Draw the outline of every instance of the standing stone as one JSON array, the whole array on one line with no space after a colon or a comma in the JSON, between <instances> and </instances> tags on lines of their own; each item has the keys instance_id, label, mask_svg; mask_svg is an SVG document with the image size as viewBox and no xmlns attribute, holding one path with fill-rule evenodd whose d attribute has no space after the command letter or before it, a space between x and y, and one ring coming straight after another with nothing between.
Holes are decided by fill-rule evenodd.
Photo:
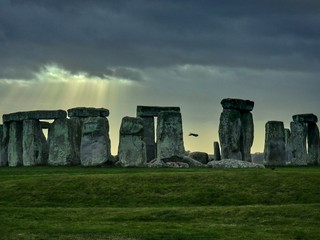
<instances>
[{"instance_id":1,"label":"standing stone","mask_svg":"<svg viewBox=\"0 0 320 240\"><path fill-rule=\"evenodd\" d=\"M120 135L118 151L118 155L121 166L126 167L142 167L146 165L147 161L146 149L146 145L143 139L144 123L141 118L128 117L124 117L121 124L120 131Z\"/></svg>"},{"instance_id":2,"label":"standing stone","mask_svg":"<svg viewBox=\"0 0 320 240\"><path fill-rule=\"evenodd\" d=\"M105 164L109 161L111 161L110 145L109 132L109 126L108 119L103 117L89 117L83 119L82 130L82 136L81 141L80 154L81 164L84 166L100 166Z\"/></svg>"},{"instance_id":3,"label":"standing stone","mask_svg":"<svg viewBox=\"0 0 320 240\"><path fill-rule=\"evenodd\" d=\"M291 165L292 161L292 156L293 158L292 153L291 134L290 129L285 129L285 140L286 156L286 165Z\"/></svg>"},{"instance_id":4,"label":"standing stone","mask_svg":"<svg viewBox=\"0 0 320 240\"><path fill-rule=\"evenodd\" d=\"M0 166L8 166L8 151L9 133L9 128L10 124L9 123L5 123L2 125L2 129L0 130L2 135L0 138L1 143L0 156Z\"/></svg>"},{"instance_id":5,"label":"standing stone","mask_svg":"<svg viewBox=\"0 0 320 240\"><path fill-rule=\"evenodd\" d=\"M57 166L76 165L79 161L77 158L75 143L73 136L74 136L74 132L71 119L56 119L51 125L48 135L49 149L49 155L48 164L50 165Z\"/></svg>"},{"instance_id":6,"label":"standing stone","mask_svg":"<svg viewBox=\"0 0 320 240\"><path fill-rule=\"evenodd\" d=\"M141 117L143 120L143 138L146 145L146 149L147 159L148 162L154 159L155 159L156 155L155 133L154 118L154 117Z\"/></svg>"},{"instance_id":7,"label":"standing stone","mask_svg":"<svg viewBox=\"0 0 320 240\"><path fill-rule=\"evenodd\" d=\"M25 166L46 165L48 158L48 151L49 151L47 142L42 130L40 122L37 120L24 120L23 123L23 164Z\"/></svg>"},{"instance_id":8,"label":"standing stone","mask_svg":"<svg viewBox=\"0 0 320 240\"><path fill-rule=\"evenodd\" d=\"M214 160L221 160L220 148L219 143L215 141L214 144Z\"/></svg>"},{"instance_id":9,"label":"standing stone","mask_svg":"<svg viewBox=\"0 0 320 240\"><path fill-rule=\"evenodd\" d=\"M264 152L265 156L265 165L272 166L285 166L286 164L285 140L285 135L284 126L283 122L277 121L270 121L266 123L265 130L265 148Z\"/></svg>"},{"instance_id":10,"label":"standing stone","mask_svg":"<svg viewBox=\"0 0 320 240\"><path fill-rule=\"evenodd\" d=\"M157 157L159 160L163 159L167 159L173 157L177 157L181 158L185 155L185 151L183 139L182 118L180 112L160 112L158 116L157 127Z\"/></svg>"},{"instance_id":11,"label":"standing stone","mask_svg":"<svg viewBox=\"0 0 320 240\"><path fill-rule=\"evenodd\" d=\"M251 153L251 148L253 144L254 136L254 126L252 114L251 112L242 112L241 115L241 126L242 124L241 130L240 145L240 149L242 157L241 159L244 161L252 162Z\"/></svg>"},{"instance_id":12,"label":"standing stone","mask_svg":"<svg viewBox=\"0 0 320 240\"><path fill-rule=\"evenodd\" d=\"M12 122L10 123L9 132L8 153L8 162L9 166L13 167L18 166L22 166L23 164L23 157L22 138L22 131L23 127L22 122Z\"/></svg>"},{"instance_id":13,"label":"standing stone","mask_svg":"<svg viewBox=\"0 0 320 240\"><path fill-rule=\"evenodd\" d=\"M303 166L307 165L307 154L306 145L307 127L305 123L301 122L292 122L290 123L291 133L291 138L292 154L292 158L291 165L298 166Z\"/></svg>"},{"instance_id":14,"label":"standing stone","mask_svg":"<svg viewBox=\"0 0 320 240\"><path fill-rule=\"evenodd\" d=\"M308 165L316 165L318 164L319 152L319 129L316 123L310 123L312 122L308 123L308 139L307 137L308 143Z\"/></svg>"},{"instance_id":15,"label":"standing stone","mask_svg":"<svg viewBox=\"0 0 320 240\"><path fill-rule=\"evenodd\" d=\"M240 111L232 109L224 109L220 117L219 132L219 136L221 147L221 151L222 159L236 159L241 160L242 158L240 150L240 146L241 126L241 116Z\"/></svg>"}]
</instances>

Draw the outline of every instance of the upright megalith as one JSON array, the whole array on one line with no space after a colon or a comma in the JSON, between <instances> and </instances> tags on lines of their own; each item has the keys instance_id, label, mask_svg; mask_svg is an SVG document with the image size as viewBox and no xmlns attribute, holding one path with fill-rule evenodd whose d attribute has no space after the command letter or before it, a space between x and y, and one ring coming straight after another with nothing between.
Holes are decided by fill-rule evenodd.
<instances>
[{"instance_id":1,"label":"upright megalith","mask_svg":"<svg viewBox=\"0 0 320 240\"><path fill-rule=\"evenodd\" d=\"M291 138L292 156L291 165L298 166L303 166L307 165L307 154L306 143L307 129L307 125L303 122L295 122L295 121L290 123L291 133Z\"/></svg>"},{"instance_id":2,"label":"upright megalith","mask_svg":"<svg viewBox=\"0 0 320 240\"><path fill-rule=\"evenodd\" d=\"M265 138L264 157L265 165L270 166L285 166L286 164L286 160L285 139L285 133L284 126L283 122L279 121L270 121L266 123L265 128Z\"/></svg>"},{"instance_id":3,"label":"upright megalith","mask_svg":"<svg viewBox=\"0 0 320 240\"><path fill-rule=\"evenodd\" d=\"M308 123L308 132L307 136L308 150L308 156L307 161L308 165L318 165L319 161L320 154L319 149L320 145L319 136L319 129L316 123L310 122L312 123Z\"/></svg>"},{"instance_id":4,"label":"upright megalith","mask_svg":"<svg viewBox=\"0 0 320 240\"><path fill-rule=\"evenodd\" d=\"M254 135L254 126L253 119L251 111L252 111L254 106L254 102L249 100L235 99L228 98L222 100L221 103L223 110L220 117L219 131L219 135L221 147L221 155L222 159L237 159L245 161L251 161L251 148L253 143Z\"/></svg>"},{"instance_id":5,"label":"upright megalith","mask_svg":"<svg viewBox=\"0 0 320 240\"><path fill-rule=\"evenodd\" d=\"M1 124L0 127L0 167L7 166L8 164L8 154L7 156L8 140L9 130L8 126L5 126L9 124Z\"/></svg>"},{"instance_id":6,"label":"upright megalith","mask_svg":"<svg viewBox=\"0 0 320 240\"><path fill-rule=\"evenodd\" d=\"M24 121L23 122L23 135L22 139L23 155L23 165L25 166L46 165L48 158L49 147L45 137L42 131L41 125L39 121L37 120L26 120Z\"/></svg>"},{"instance_id":7,"label":"upright megalith","mask_svg":"<svg viewBox=\"0 0 320 240\"><path fill-rule=\"evenodd\" d=\"M110 145L109 130L109 123L107 118L103 117L89 117L82 119L82 132L80 152L81 165L86 166L101 166L107 164L111 159Z\"/></svg>"},{"instance_id":8,"label":"upright megalith","mask_svg":"<svg viewBox=\"0 0 320 240\"><path fill-rule=\"evenodd\" d=\"M251 162L252 161L251 154L251 148L253 144L254 136L254 128L253 117L251 112L246 112L246 111L241 113L241 123L242 127L241 128L240 145L240 149L242 157L241 159L245 161Z\"/></svg>"},{"instance_id":9,"label":"upright megalith","mask_svg":"<svg viewBox=\"0 0 320 240\"><path fill-rule=\"evenodd\" d=\"M120 134L118 152L119 161L121 166L126 167L142 167L146 165L147 161L146 149L146 145L143 139L143 135L144 127L143 119L139 118L129 117L123 117L120 129Z\"/></svg>"},{"instance_id":10,"label":"upright megalith","mask_svg":"<svg viewBox=\"0 0 320 240\"><path fill-rule=\"evenodd\" d=\"M22 122L12 122L10 123L9 132L8 151L8 165L12 167L18 166L22 166L23 164L23 156L22 137L22 132L23 126Z\"/></svg>"},{"instance_id":11,"label":"upright megalith","mask_svg":"<svg viewBox=\"0 0 320 240\"><path fill-rule=\"evenodd\" d=\"M316 123L317 123L318 119L316 115L312 114L297 114L292 117L293 121L291 124L291 139L292 151L293 159L291 165L317 165L319 160L320 153L319 144L320 140L319 139L319 129Z\"/></svg>"},{"instance_id":12,"label":"upright megalith","mask_svg":"<svg viewBox=\"0 0 320 240\"><path fill-rule=\"evenodd\" d=\"M214 160L221 160L221 156L219 143L215 141L214 144Z\"/></svg>"},{"instance_id":13,"label":"upright megalith","mask_svg":"<svg viewBox=\"0 0 320 240\"><path fill-rule=\"evenodd\" d=\"M291 165L292 163L292 148L291 137L291 133L290 129L285 129L285 141L286 157L286 165Z\"/></svg>"},{"instance_id":14,"label":"upright megalith","mask_svg":"<svg viewBox=\"0 0 320 240\"><path fill-rule=\"evenodd\" d=\"M74 134L75 128L72 121L66 118L64 119L57 119L52 123L48 133L49 151L49 156L48 163L49 165L58 166L77 165L79 162L78 155L79 155L76 151L76 143L74 138Z\"/></svg>"},{"instance_id":15,"label":"upright megalith","mask_svg":"<svg viewBox=\"0 0 320 240\"><path fill-rule=\"evenodd\" d=\"M242 160L242 157L240 149L241 126L241 114L238 110L230 109L224 109L220 116L219 135L221 147L221 151L222 159L235 159Z\"/></svg>"},{"instance_id":16,"label":"upright megalith","mask_svg":"<svg viewBox=\"0 0 320 240\"><path fill-rule=\"evenodd\" d=\"M158 116L157 127L157 156L158 160L167 159L174 157L182 158L184 156L185 152L183 137L182 121L181 112L169 111L167 112L160 112Z\"/></svg>"}]
</instances>

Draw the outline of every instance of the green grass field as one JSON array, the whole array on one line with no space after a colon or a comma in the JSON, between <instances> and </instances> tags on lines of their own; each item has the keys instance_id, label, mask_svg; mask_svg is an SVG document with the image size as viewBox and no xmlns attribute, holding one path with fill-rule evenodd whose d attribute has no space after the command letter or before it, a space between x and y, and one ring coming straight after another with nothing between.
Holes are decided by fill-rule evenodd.
<instances>
[{"instance_id":1,"label":"green grass field","mask_svg":"<svg viewBox=\"0 0 320 240\"><path fill-rule=\"evenodd\" d=\"M130 169L108 168L52 167L0 168L0 239L77 239L218 239L320 239L320 168L278 168L273 171L269 169L240 169L226 170L204 169Z\"/></svg>"}]
</instances>

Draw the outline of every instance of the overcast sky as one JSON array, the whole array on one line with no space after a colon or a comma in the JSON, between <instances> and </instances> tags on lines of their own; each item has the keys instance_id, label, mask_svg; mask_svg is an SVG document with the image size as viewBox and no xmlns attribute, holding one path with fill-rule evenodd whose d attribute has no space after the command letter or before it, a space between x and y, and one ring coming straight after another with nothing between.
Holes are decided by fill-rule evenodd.
<instances>
[{"instance_id":1,"label":"overcast sky","mask_svg":"<svg viewBox=\"0 0 320 240\"><path fill-rule=\"evenodd\" d=\"M111 1L95 0L0 0L0 114L40 109L66 109L80 106L104 107L110 110L109 120L113 155L117 152L119 127L123 116L135 116L136 105L181 106L186 149L193 151L205 151L209 153L213 151L212 142L218 140L218 131L219 119L222 108L219 102L224 98L236 98L249 99L255 102L253 113L255 124L255 141L252 151L263 151L264 139L264 124L270 120L281 120L288 128L292 115L302 113L313 113L320 116L320 1L316 0L248 0L215 0L169 0L122 0ZM199 138L192 138L187 136L189 132L199 133Z\"/></svg>"}]
</instances>

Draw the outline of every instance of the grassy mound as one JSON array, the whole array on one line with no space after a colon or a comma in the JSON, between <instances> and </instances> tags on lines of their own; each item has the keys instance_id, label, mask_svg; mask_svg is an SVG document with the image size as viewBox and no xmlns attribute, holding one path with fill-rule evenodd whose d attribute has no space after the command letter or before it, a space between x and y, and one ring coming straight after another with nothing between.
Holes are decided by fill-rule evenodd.
<instances>
[{"instance_id":1,"label":"grassy mound","mask_svg":"<svg viewBox=\"0 0 320 240\"><path fill-rule=\"evenodd\" d=\"M30 168L0 168L0 239L316 239L320 234L320 168L278 168L273 171L269 169L243 169L225 170L203 169L163 169L71 168L34 167Z\"/></svg>"}]
</instances>

